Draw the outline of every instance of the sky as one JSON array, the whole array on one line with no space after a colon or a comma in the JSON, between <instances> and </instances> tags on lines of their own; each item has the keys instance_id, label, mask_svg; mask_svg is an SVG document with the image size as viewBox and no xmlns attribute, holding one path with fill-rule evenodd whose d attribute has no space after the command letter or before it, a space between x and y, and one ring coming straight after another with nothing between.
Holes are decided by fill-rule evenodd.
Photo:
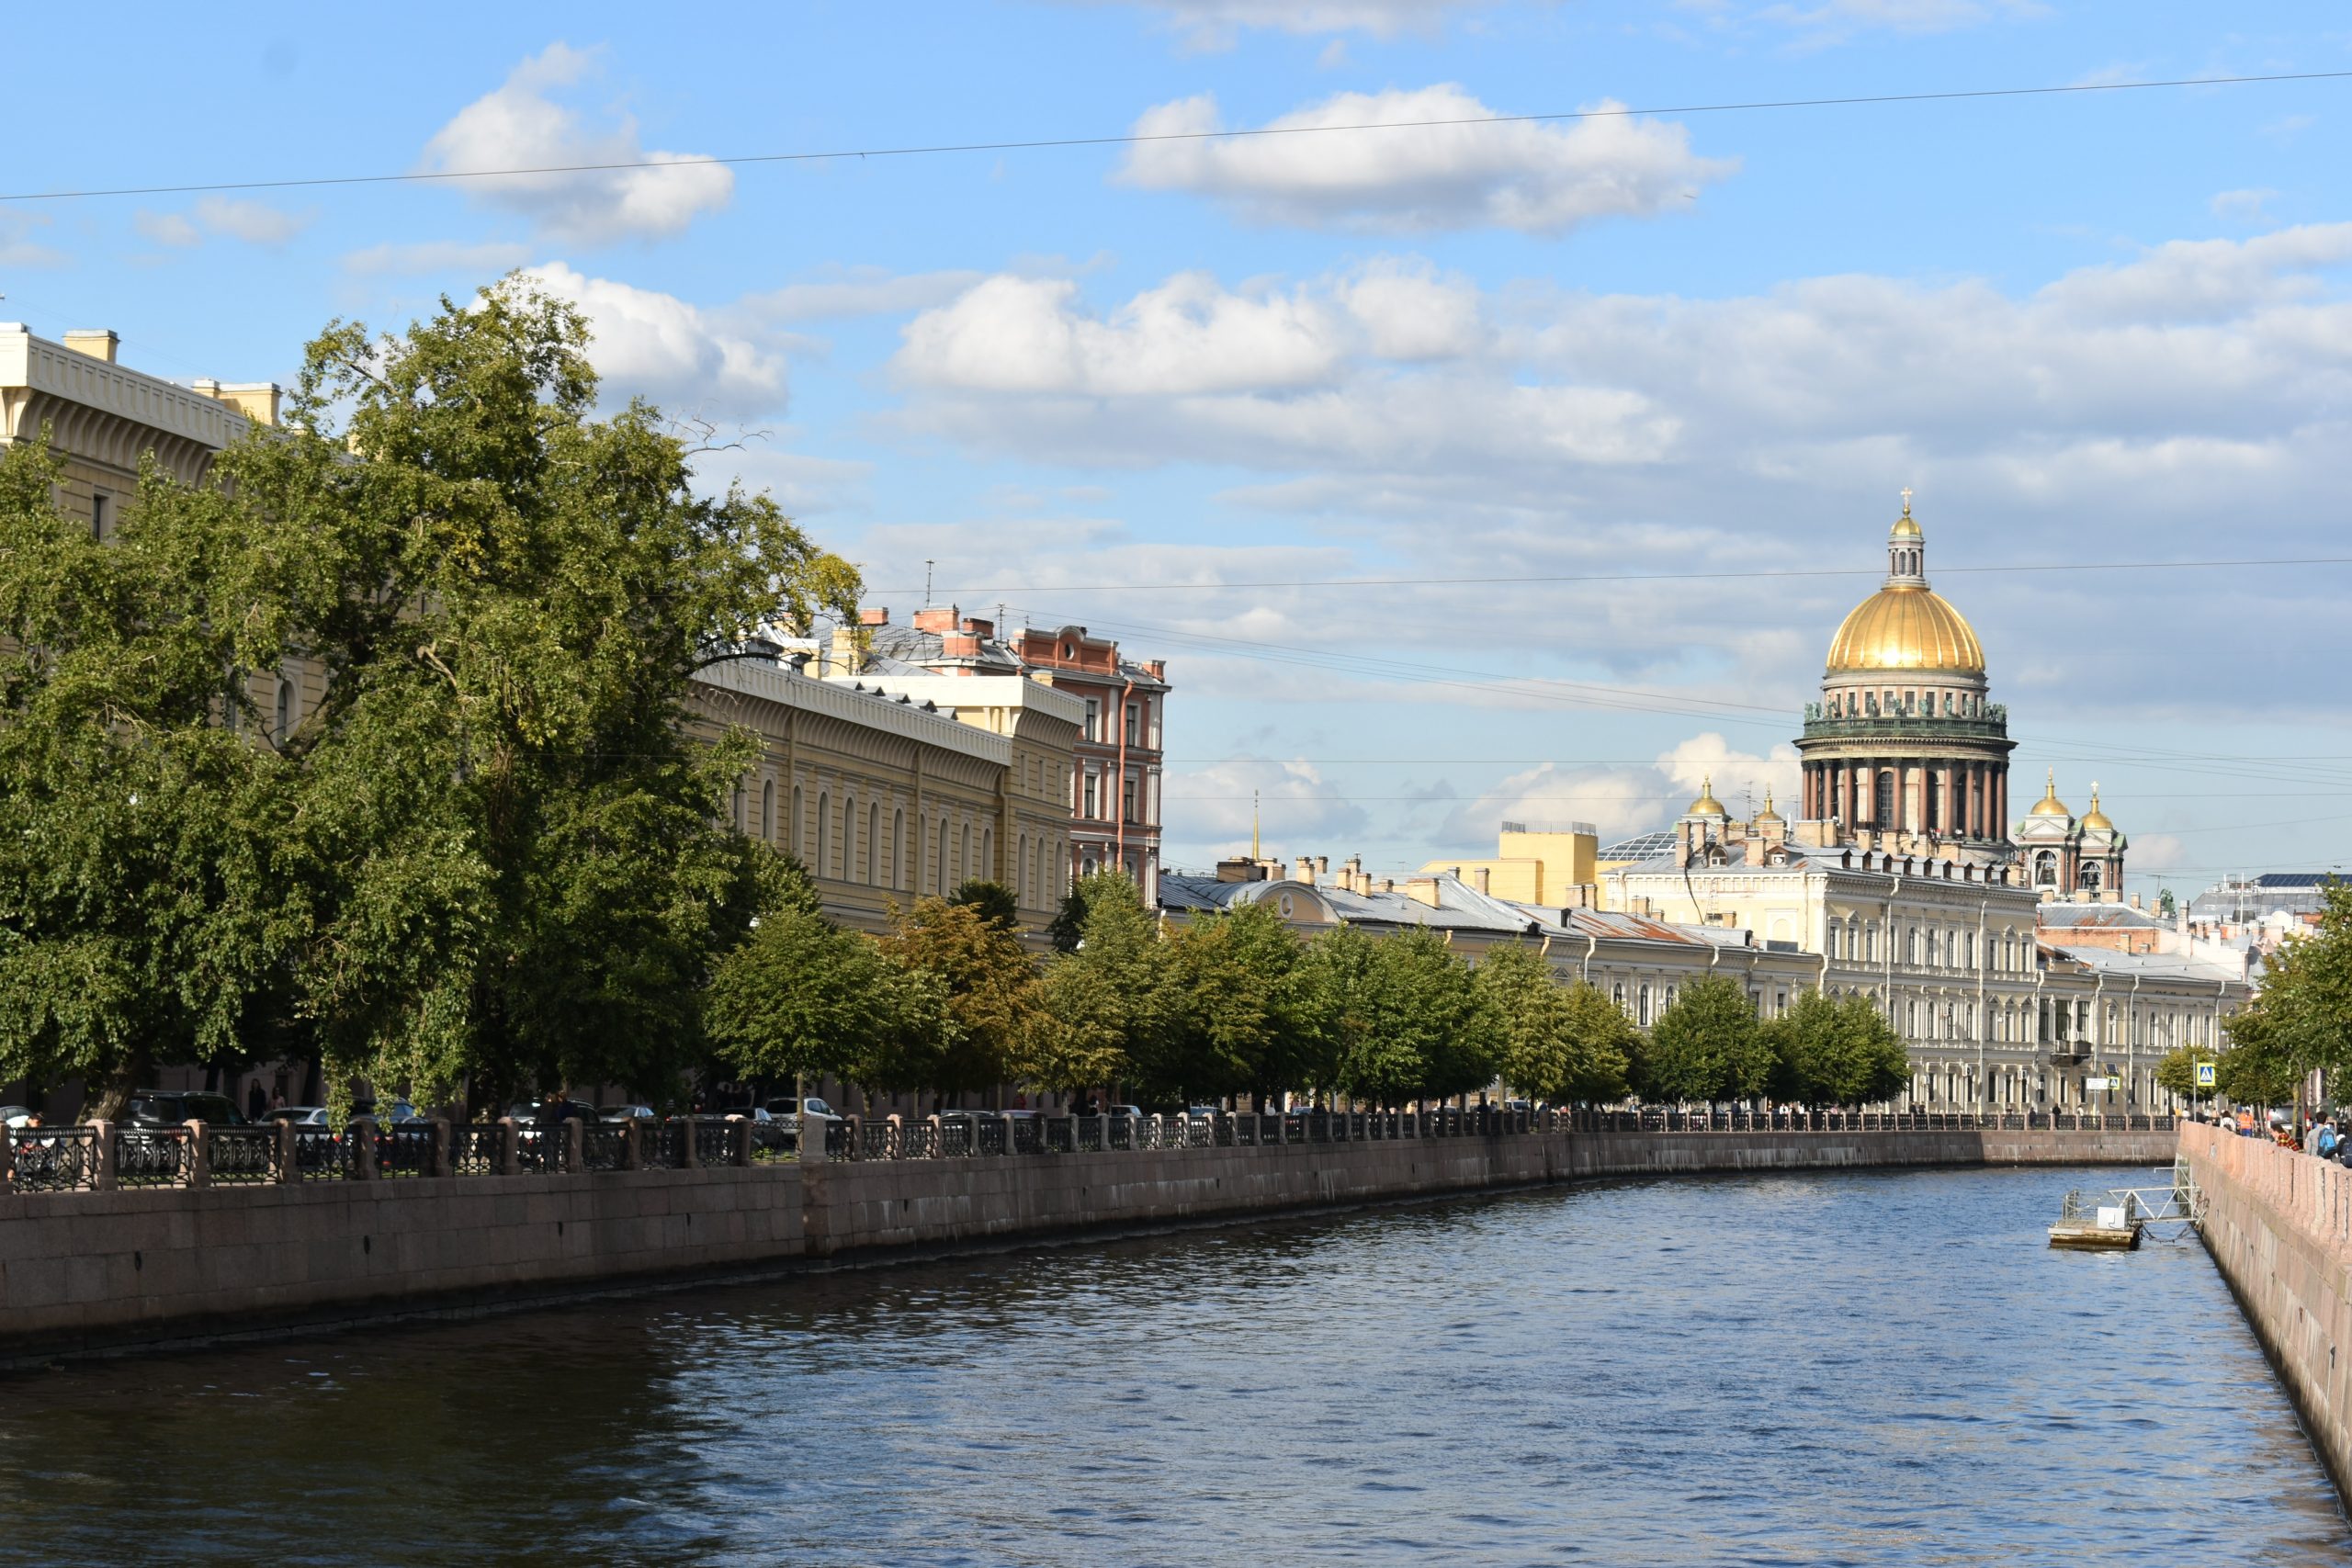
<instances>
[{"instance_id":1,"label":"sky","mask_svg":"<svg viewBox=\"0 0 2352 1568\"><path fill-rule=\"evenodd\" d=\"M56 8L10 21L12 53L59 64L11 78L16 136L0 154L0 195L648 161L660 168L0 202L0 318L120 332L124 363L175 379L291 380L307 339L337 316L390 331L516 267L589 314L608 397L646 396L724 434L703 477L771 490L900 620L932 598L1019 625L1085 625L1170 666L1166 863L1198 867L1248 841L1256 796L1269 849L1397 870L1490 850L1499 821L1591 821L1609 838L1669 823L1706 777L1733 808L1793 799L1794 737L1838 619L1875 587L1901 490L1913 490L1933 581L1977 626L2011 728L2015 809L2039 796L2045 768L2078 814L2092 790L2132 840L2132 887L2194 892L2223 874L2352 863L2352 736L2343 695L2352 441L2352 209L2344 184L2352 78L1761 109L1709 106L2352 70L2352 28L2337 6L1972 0L1501 4L1465 0L1035 0L1035 4L775 5L743 13L408 5L398 17L270 6L162 13L102 41ZM1610 110L1634 115L901 155L888 149ZM869 155L731 164L711 159L834 151Z\"/></svg>"}]
</instances>

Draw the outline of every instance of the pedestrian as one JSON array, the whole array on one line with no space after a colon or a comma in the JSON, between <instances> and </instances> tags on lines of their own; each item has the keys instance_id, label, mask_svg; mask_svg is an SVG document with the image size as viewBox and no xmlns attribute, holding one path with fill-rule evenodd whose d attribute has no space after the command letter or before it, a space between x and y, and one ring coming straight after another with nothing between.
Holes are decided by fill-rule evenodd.
<instances>
[{"instance_id":1,"label":"pedestrian","mask_svg":"<svg viewBox=\"0 0 2352 1568\"><path fill-rule=\"evenodd\" d=\"M251 1085L247 1100L247 1114L250 1121L258 1122L263 1119L266 1107L264 1092L259 1079L255 1078Z\"/></svg>"},{"instance_id":2,"label":"pedestrian","mask_svg":"<svg viewBox=\"0 0 2352 1568\"><path fill-rule=\"evenodd\" d=\"M2312 1147L2316 1156L2324 1160L2333 1158L2341 1142L2333 1116L2323 1120L2313 1138Z\"/></svg>"}]
</instances>

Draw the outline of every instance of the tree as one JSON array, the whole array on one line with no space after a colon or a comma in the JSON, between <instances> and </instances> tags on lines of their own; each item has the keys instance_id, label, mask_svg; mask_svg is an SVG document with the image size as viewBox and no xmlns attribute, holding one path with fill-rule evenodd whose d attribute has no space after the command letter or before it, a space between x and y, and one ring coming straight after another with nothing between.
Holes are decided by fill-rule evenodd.
<instances>
[{"instance_id":1,"label":"tree","mask_svg":"<svg viewBox=\"0 0 2352 1568\"><path fill-rule=\"evenodd\" d=\"M1775 1061L1770 1044L1760 1037L1755 1011L1745 991L1734 980L1709 975L1685 986L1655 1023L1643 1061L1645 1081L1640 1087L1648 1098L1678 1101L1753 1099L1764 1093Z\"/></svg>"},{"instance_id":2,"label":"tree","mask_svg":"<svg viewBox=\"0 0 2352 1568\"><path fill-rule=\"evenodd\" d=\"M1177 931L1170 945L1167 966L1177 1004L1167 1009L1170 1048L1161 1072L1188 1097L1252 1093L1261 1107L1278 1091L1332 1081L1333 1020L1329 996L1308 970L1304 944L1273 908L1262 901L1239 902L1225 913L1197 919Z\"/></svg>"},{"instance_id":3,"label":"tree","mask_svg":"<svg viewBox=\"0 0 2352 1568\"><path fill-rule=\"evenodd\" d=\"M1419 927L1375 939L1344 924L1310 943L1310 976L1321 989L1337 1034L1332 1087L1351 1097L1384 1105L1465 1093L1491 1082L1500 1046L1494 1024L1478 995L1468 965L1433 932Z\"/></svg>"},{"instance_id":4,"label":"tree","mask_svg":"<svg viewBox=\"0 0 2352 1568\"><path fill-rule=\"evenodd\" d=\"M2289 1032L2279 1026L2286 1006L2267 1009L2259 1004L2225 1020L2224 1027L2232 1044L2215 1055L2216 1093L2234 1103L2272 1107L2294 1101L2302 1072L2289 1055Z\"/></svg>"},{"instance_id":5,"label":"tree","mask_svg":"<svg viewBox=\"0 0 2352 1568\"><path fill-rule=\"evenodd\" d=\"M1117 898L1123 896L1132 901L1136 897L1134 881L1114 868L1091 873L1074 881L1046 934L1055 952L1073 952L1082 939L1087 917L1096 903L1105 897Z\"/></svg>"},{"instance_id":6,"label":"tree","mask_svg":"<svg viewBox=\"0 0 2352 1568\"><path fill-rule=\"evenodd\" d=\"M2264 1095L2221 1086L2233 1100L2277 1104L2295 1098L2293 1080L2314 1069L2341 1073L2352 1068L2352 886L2332 878L2322 886L2323 907L2314 931L2282 942L2268 955L2263 987L2251 1006L2224 1021L2233 1047L2224 1057L2239 1057L2235 1069L2247 1086L2272 1086L2281 1073L2288 1079L2284 1091Z\"/></svg>"},{"instance_id":7,"label":"tree","mask_svg":"<svg viewBox=\"0 0 2352 1568\"><path fill-rule=\"evenodd\" d=\"M807 879L791 867L797 895L782 897L758 922L751 937L717 962L705 1004L706 1031L727 1061L744 1076L800 1078L831 1076L850 1081L903 1088L908 1064L935 1060L946 1023L946 989L937 975L896 964L869 936L842 930L823 916Z\"/></svg>"},{"instance_id":8,"label":"tree","mask_svg":"<svg viewBox=\"0 0 2352 1568\"><path fill-rule=\"evenodd\" d=\"M949 897L949 903L972 908L985 919L1006 930L1012 930L1018 927L1017 900L1012 889L998 882L974 878L960 883Z\"/></svg>"},{"instance_id":9,"label":"tree","mask_svg":"<svg viewBox=\"0 0 2352 1568\"><path fill-rule=\"evenodd\" d=\"M1611 1100L1624 1095L1631 1050L1638 1035L1629 1020L1598 988L1582 982L1561 986L1537 949L1516 942L1488 951L1474 972L1476 985L1500 1040L1499 1070L1503 1080L1532 1097L1555 1102Z\"/></svg>"},{"instance_id":10,"label":"tree","mask_svg":"<svg viewBox=\"0 0 2352 1568\"><path fill-rule=\"evenodd\" d=\"M1857 993L1834 999L1811 989L1800 993L1781 1016L1759 1025L1759 1032L1775 1063L1770 1083L1780 1097L1813 1105L1859 1106L1893 1098L1910 1082L1909 1060L1902 1041L1869 997Z\"/></svg>"},{"instance_id":11,"label":"tree","mask_svg":"<svg viewBox=\"0 0 2352 1568\"><path fill-rule=\"evenodd\" d=\"M684 446L643 402L600 420L583 319L571 307L511 278L390 338L338 321L310 345L283 429L256 432L217 460L218 488L161 496L191 515L231 504L241 534L233 569L245 603L217 677L251 736L292 774L287 868L313 908L291 970L295 1004L335 1066L433 1096L471 1076L479 1100L510 1092L522 1080L651 1083L700 1054L699 995L715 962L743 937L767 893L753 844L723 824L725 801L754 753L748 736L704 746L686 734L684 701L698 670L743 654L762 625L854 607L855 571L809 541L762 494L697 495ZM325 693L281 739L257 721L247 671L274 671L299 656L325 670Z\"/></svg>"},{"instance_id":12,"label":"tree","mask_svg":"<svg viewBox=\"0 0 2352 1568\"><path fill-rule=\"evenodd\" d=\"M876 1080L893 1089L926 1087L947 1095L982 1089L1009 1080L1037 1002L1038 974L1014 932L989 919L975 905L952 903L935 897L918 899L880 944L886 954L905 966L931 976L944 994L945 1024L929 1051L892 1065L891 1076Z\"/></svg>"},{"instance_id":13,"label":"tree","mask_svg":"<svg viewBox=\"0 0 2352 1568\"><path fill-rule=\"evenodd\" d=\"M308 889L285 862L296 815L285 760L218 722L250 602L235 515L216 493L167 498L168 482L150 470L108 542L59 513L51 499L62 472L42 440L0 453L0 1077L87 1081L94 1114L112 1118L159 1062L231 1060L263 1021L286 1014L290 999L287 971L309 917Z\"/></svg>"},{"instance_id":14,"label":"tree","mask_svg":"<svg viewBox=\"0 0 2352 1568\"><path fill-rule=\"evenodd\" d=\"M1064 913L1076 915L1069 946L1048 960L1014 1065L1015 1076L1046 1089L1072 1093L1132 1082L1148 1100L1168 1093L1165 1037L1170 990L1167 967L1155 919L1143 908L1134 883L1114 874L1098 874L1080 884L1088 896L1074 907L1066 901Z\"/></svg>"},{"instance_id":15,"label":"tree","mask_svg":"<svg viewBox=\"0 0 2352 1568\"><path fill-rule=\"evenodd\" d=\"M2184 1100L2195 1100L2214 1092L2211 1087L2199 1085L2195 1072L2199 1062L2215 1063L2218 1055L2212 1047L2180 1046L2167 1053L2153 1070L2156 1086Z\"/></svg>"}]
</instances>

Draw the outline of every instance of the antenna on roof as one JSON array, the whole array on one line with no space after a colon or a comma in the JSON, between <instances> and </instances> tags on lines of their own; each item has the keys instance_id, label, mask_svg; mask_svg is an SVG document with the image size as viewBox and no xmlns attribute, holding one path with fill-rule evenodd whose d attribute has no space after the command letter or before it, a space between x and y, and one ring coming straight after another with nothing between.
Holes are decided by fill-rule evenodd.
<instances>
[{"instance_id":1,"label":"antenna on roof","mask_svg":"<svg viewBox=\"0 0 2352 1568\"><path fill-rule=\"evenodd\" d=\"M926 609L931 607L933 599L933 569L935 563L932 558L926 558L926 577L923 604Z\"/></svg>"},{"instance_id":2,"label":"antenna on roof","mask_svg":"<svg viewBox=\"0 0 2352 1568\"><path fill-rule=\"evenodd\" d=\"M1251 860L1255 862L1262 859L1260 828L1260 790L1253 789Z\"/></svg>"}]
</instances>

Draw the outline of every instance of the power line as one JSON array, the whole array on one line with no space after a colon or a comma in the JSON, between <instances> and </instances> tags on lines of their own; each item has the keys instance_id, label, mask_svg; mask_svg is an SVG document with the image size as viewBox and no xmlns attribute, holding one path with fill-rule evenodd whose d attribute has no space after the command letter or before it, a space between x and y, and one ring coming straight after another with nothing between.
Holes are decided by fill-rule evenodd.
<instances>
[{"instance_id":1,"label":"power line","mask_svg":"<svg viewBox=\"0 0 2352 1568\"><path fill-rule=\"evenodd\" d=\"M1611 584L1648 581L1869 578L1885 575L1878 567L1832 569L1769 569L1638 573L1534 574L1470 577L1352 578L1195 582L1168 581L967 586L937 592L950 595L988 595L1022 592L1214 592L1242 590L1466 586L1521 584ZM2350 557L2249 558L2221 559L2007 564L1939 567L1936 576L2240 569L2352 565ZM910 589L869 589L876 597L913 592Z\"/></svg>"},{"instance_id":2,"label":"power line","mask_svg":"<svg viewBox=\"0 0 2352 1568\"><path fill-rule=\"evenodd\" d=\"M1429 118L1325 125L1272 126L1195 131L1138 132L1091 136L616 161L488 169L256 179L0 194L0 201L40 201L528 177L714 165L743 166L846 160L1033 151L1461 127L1578 121L1594 119L2045 96L2079 94L2334 80L2352 77L2352 70L1872 95Z\"/></svg>"}]
</instances>

